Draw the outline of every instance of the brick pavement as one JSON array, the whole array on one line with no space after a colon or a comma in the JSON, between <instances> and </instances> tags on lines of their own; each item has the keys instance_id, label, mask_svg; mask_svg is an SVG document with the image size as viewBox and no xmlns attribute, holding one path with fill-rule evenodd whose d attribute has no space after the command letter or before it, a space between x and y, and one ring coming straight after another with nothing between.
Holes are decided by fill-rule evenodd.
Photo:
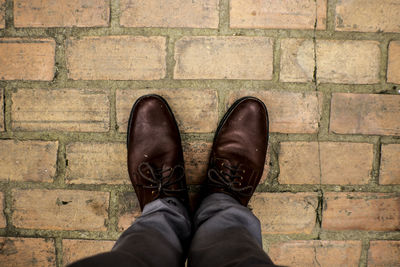
<instances>
[{"instance_id":1,"label":"brick pavement","mask_svg":"<svg viewBox=\"0 0 400 267\"><path fill-rule=\"evenodd\" d=\"M136 98L147 93L158 93L167 99L176 115L182 135L190 194L194 202L204 177L211 143L218 121L234 100L245 95L253 95L262 99L269 108L271 137L263 179L250 205L262 224L264 248L276 263L291 266L400 266L400 95L400 7L397 0L293 0L283 1L261 0L206 0L198 1L176 0L0 0L0 266L63 266L81 257L108 250L121 233L140 213L126 170L126 130L129 111Z\"/></svg>"}]
</instances>

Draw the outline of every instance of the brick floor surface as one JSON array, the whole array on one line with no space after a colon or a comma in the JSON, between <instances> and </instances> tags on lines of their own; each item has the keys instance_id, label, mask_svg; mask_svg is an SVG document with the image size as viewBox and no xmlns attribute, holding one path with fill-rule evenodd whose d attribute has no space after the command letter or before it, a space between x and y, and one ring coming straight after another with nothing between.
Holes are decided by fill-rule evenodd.
<instances>
[{"instance_id":1,"label":"brick floor surface","mask_svg":"<svg viewBox=\"0 0 400 267\"><path fill-rule=\"evenodd\" d=\"M63 266L82 257L109 250L119 236L140 214L139 206L129 180L126 168L126 130L131 106L142 94L157 93L166 98L174 112L182 135L186 171L192 204L198 201L198 192L204 179L214 132L220 119L235 99L250 94L265 101L269 112L271 134L263 179L249 205L261 220L264 248L276 263L289 266L400 266L400 45L400 6L398 0L198 0L0 0L0 266Z\"/></svg>"}]
</instances>

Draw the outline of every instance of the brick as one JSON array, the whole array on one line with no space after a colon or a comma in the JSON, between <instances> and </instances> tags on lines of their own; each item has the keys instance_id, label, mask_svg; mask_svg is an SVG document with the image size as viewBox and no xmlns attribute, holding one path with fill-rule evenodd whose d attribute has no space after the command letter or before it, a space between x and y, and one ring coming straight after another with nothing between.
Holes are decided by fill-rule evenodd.
<instances>
[{"instance_id":1,"label":"brick","mask_svg":"<svg viewBox=\"0 0 400 267\"><path fill-rule=\"evenodd\" d=\"M108 26L110 13L109 2L108 0L79 0L59 1L55 2L52 0L14 0L14 23L15 27L85 27Z\"/></svg>"},{"instance_id":2,"label":"brick","mask_svg":"<svg viewBox=\"0 0 400 267\"><path fill-rule=\"evenodd\" d=\"M395 241L384 240L380 241L370 241L370 244L368 254L368 267L373 267L396 266L400 266L400 241Z\"/></svg>"},{"instance_id":3,"label":"brick","mask_svg":"<svg viewBox=\"0 0 400 267\"><path fill-rule=\"evenodd\" d=\"M218 10L218 0L189 1L181 0L138 0L134 1L128 0L120 0L121 11L122 9L120 20L121 25L127 27L176 27L199 28L218 28L219 17Z\"/></svg>"},{"instance_id":4,"label":"brick","mask_svg":"<svg viewBox=\"0 0 400 267\"><path fill-rule=\"evenodd\" d=\"M178 40L175 45L175 59L176 63L174 71L174 79L241 79L268 80L272 80L273 62L272 39L263 37L221 37L200 36L196 37L184 37Z\"/></svg>"},{"instance_id":5,"label":"brick","mask_svg":"<svg viewBox=\"0 0 400 267\"><path fill-rule=\"evenodd\" d=\"M132 107L135 102L140 96L148 94L157 94L165 98L174 113L176 119L181 132L204 133L213 132L217 128L218 118L218 98L216 90L206 89L144 89L140 90L117 90L116 96L117 106L117 121L120 132L126 132L130 113Z\"/></svg>"},{"instance_id":6,"label":"brick","mask_svg":"<svg viewBox=\"0 0 400 267\"><path fill-rule=\"evenodd\" d=\"M62 239L63 253L63 262L64 266L72 263L80 259L95 255L101 253L111 251L115 241L101 240L89 240L67 239Z\"/></svg>"},{"instance_id":7,"label":"brick","mask_svg":"<svg viewBox=\"0 0 400 267\"><path fill-rule=\"evenodd\" d=\"M212 142L196 141L192 142L186 142L182 143L185 163L185 168L186 178L187 184L203 184L207 176L207 172L210 154L212 146Z\"/></svg>"},{"instance_id":8,"label":"brick","mask_svg":"<svg viewBox=\"0 0 400 267\"><path fill-rule=\"evenodd\" d=\"M400 231L400 198L397 194L379 193L339 193L329 192L324 194L325 202L323 213L322 228L326 230L356 230L379 231Z\"/></svg>"},{"instance_id":9,"label":"brick","mask_svg":"<svg viewBox=\"0 0 400 267\"><path fill-rule=\"evenodd\" d=\"M367 184L371 177L373 158L373 144L359 143L329 142L321 142L320 147L321 175L321 182L324 184L344 184L348 185L363 184Z\"/></svg>"},{"instance_id":10,"label":"brick","mask_svg":"<svg viewBox=\"0 0 400 267\"><path fill-rule=\"evenodd\" d=\"M275 264L287 266L297 266L301 267L316 266L322 267L335 266L358 266L361 254L361 241L354 241L314 240L296 241L291 241L275 243L270 246L268 254L274 263Z\"/></svg>"},{"instance_id":11,"label":"brick","mask_svg":"<svg viewBox=\"0 0 400 267\"><path fill-rule=\"evenodd\" d=\"M77 190L55 190L35 189L23 190L17 189L12 191L13 199L13 204L14 211L12 217L14 226L18 228L33 229L66 230L78 230L101 231L106 231L107 227L109 198L109 193L105 192L100 192Z\"/></svg>"},{"instance_id":12,"label":"brick","mask_svg":"<svg viewBox=\"0 0 400 267\"><path fill-rule=\"evenodd\" d=\"M389 43L388 62L387 80L389 83L393 83L400 84L400 41L393 41Z\"/></svg>"},{"instance_id":13,"label":"brick","mask_svg":"<svg viewBox=\"0 0 400 267\"><path fill-rule=\"evenodd\" d=\"M4 102L3 89L0 89L0 131L4 131L5 130L4 121L5 123L4 112Z\"/></svg>"},{"instance_id":14,"label":"brick","mask_svg":"<svg viewBox=\"0 0 400 267\"><path fill-rule=\"evenodd\" d=\"M316 213L315 211L318 205L317 194L313 193L256 193L251 200L250 205L255 215L260 219L262 232L264 234L292 234L299 233L310 234L314 228L316 220Z\"/></svg>"},{"instance_id":15,"label":"brick","mask_svg":"<svg viewBox=\"0 0 400 267\"><path fill-rule=\"evenodd\" d=\"M132 223L135 219L139 217L141 214L140 206L135 193L131 191L132 192L125 192L121 193L118 197L118 230L122 232L126 230Z\"/></svg>"},{"instance_id":16,"label":"brick","mask_svg":"<svg viewBox=\"0 0 400 267\"><path fill-rule=\"evenodd\" d=\"M6 226L6 220L5 216L4 211L5 204L4 193L0 192L0 228L5 228Z\"/></svg>"},{"instance_id":17,"label":"brick","mask_svg":"<svg viewBox=\"0 0 400 267\"><path fill-rule=\"evenodd\" d=\"M50 81L53 79L55 71L55 41L52 39L37 39L15 38L0 38L0 80L27 80Z\"/></svg>"},{"instance_id":18,"label":"brick","mask_svg":"<svg viewBox=\"0 0 400 267\"><path fill-rule=\"evenodd\" d=\"M53 182L53 178L56 174L57 153L58 147L58 142L48 141L26 141L4 140L0 140L0 152L1 156L0 167L1 170L0 175L0 181L13 181L24 182L28 181L37 182Z\"/></svg>"},{"instance_id":19,"label":"brick","mask_svg":"<svg viewBox=\"0 0 400 267\"><path fill-rule=\"evenodd\" d=\"M280 171L278 179L280 184L320 184L320 174L319 153L318 142L284 142L280 144L279 159L279 167Z\"/></svg>"},{"instance_id":20,"label":"brick","mask_svg":"<svg viewBox=\"0 0 400 267\"><path fill-rule=\"evenodd\" d=\"M66 146L66 159L68 160L68 164L66 174L66 182L72 184L130 184L127 168L127 158L126 143L79 143L72 143Z\"/></svg>"},{"instance_id":21,"label":"brick","mask_svg":"<svg viewBox=\"0 0 400 267\"><path fill-rule=\"evenodd\" d=\"M400 167L398 163L398 159L400 158L400 144L390 144L386 145L382 145L381 160L379 183L384 185L389 184L400 184Z\"/></svg>"},{"instance_id":22,"label":"brick","mask_svg":"<svg viewBox=\"0 0 400 267\"><path fill-rule=\"evenodd\" d=\"M303 92L267 91L255 91L244 90L240 91L231 92L228 101L229 105L241 97L248 96L248 95L257 97L263 101L268 109L270 126L270 132L291 133L317 133L319 128L319 124L322 105L322 95L315 92Z\"/></svg>"},{"instance_id":23,"label":"brick","mask_svg":"<svg viewBox=\"0 0 400 267\"><path fill-rule=\"evenodd\" d=\"M5 18L6 4L6 0L0 0L0 29L1 29L5 28Z\"/></svg>"},{"instance_id":24,"label":"brick","mask_svg":"<svg viewBox=\"0 0 400 267\"><path fill-rule=\"evenodd\" d=\"M233 28L261 28L284 29L314 29L317 20L317 29L326 29L326 24L327 0L294 0L284 1L262 0L230 0L230 26Z\"/></svg>"},{"instance_id":25,"label":"brick","mask_svg":"<svg viewBox=\"0 0 400 267\"><path fill-rule=\"evenodd\" d=\"M379 42L375 41L341 40L318 40L316 49L317 73L317 79L319 83L333 83L356 84L374 84L379 82L380 60L380 53Z\"/></svg>"},{"instance_id":26,"label":"brick","mask_svg":"<svg viewBox=\"0 0 400 267\"><path fill-rule=\"evenodd\" d=\"M66 54L68 73L68 77L73 80L157 80L165 77L166 69L166 41L165 37L122 36L104 36L102 37L92 36L78 39L73 38L66 40Z\"/></svg>"},{"instance_id":27,"label":"brick","mask_svg":"<svg viewBox=\"0 0 400 267\"><path fill-rule=\"evenodd\" d=\"M25 266L38 267L49 267L56 266L56 260L54 243L54 239L32 238L24 238L4 237L0 237L0 246L1 250L0 257L0 261L3 267Z\"/></svg>"},{"instance_id":28,"label":"brick","mask_svg":"<svg viewBox=\"0 0 400 267\"><path fill-rule=\"evenodd\" d=\"M337 93L332 94L331 106L330 129L331 132L341 134L358 134L381 135L400 135L400 120L398 119L400 115L400 96L396 95L359 94Z\"/></svg>"},{"instance_id":29,"label":"brick","mask_svg":"<svg viewBox=\"0 0 400 267\"><path fill-rule=\"evenodd\" d=\"M283 39L281 42L281 58L280 77L280 81L285 82L309 82L313 81L314 71L315 66L314 45L313 40L297 39Z\"/></svg>"},{"instance_id":30,"label":"brick","mask_svg":"<svg viewBox=\"0 0 400 267\"><path fill-rule=\"evenodd\" d=\"M369 32L400 32L400 19L398 15L400 12L400 7L397 0L353 0L351 1L339 1L336 6L336 28L335 26L336 31L346 31Z\"/></svg>"},{"instance_id":31,"label":"brick","mask_svg":"<svg viewBox=\"0 0 400 267\"><path fill-rule=\"evenodd\" d=\"M41 89L20 89L12 93L12 106L11 111L12 123L12 129L19 131L62 131L85 132L105 132L109 130L109 115L110 111L108 95L104 90L79 89L59 89L55 90Z\"/></svg>"}]
</instances>

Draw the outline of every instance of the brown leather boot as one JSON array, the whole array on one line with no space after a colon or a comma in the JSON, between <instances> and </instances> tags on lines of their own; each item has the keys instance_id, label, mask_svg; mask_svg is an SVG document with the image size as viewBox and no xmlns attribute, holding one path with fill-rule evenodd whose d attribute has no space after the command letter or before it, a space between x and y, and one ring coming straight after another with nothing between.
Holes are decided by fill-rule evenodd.
<instances>
[{"instance_id":1,"label":"brown leather boot","mask_svg":"<svg viewBox=\"0 0 400 267\"><path fill-rule=\"evenodd\" d=\"M252 97L245 97L235 102L230 108L221 121L217 129L215 136L208 169L207 190L209 194L217 192L224 193L230 195L239 201L243 205L246 207L261 178L265 162L266 153L268 142L268 132L269 126L267 110L263 102L256 98Z\"/></svg>"},{"instance_id":2,"label":"brown leather boot","mask_svg":"<svg viewBox=\"0 0 400 267\"><path fill-rule=\"evenodd\" d=\"M133 106L128 125L127 141L128 155L128 169L130 177L142 210L146 204L158 198L171 197L177 197L184 205L188 206L188 195L185 177L183 155L179 130L172 112L166 101L161 97L157 95L146 95L139 98Z\"/></svg>"}]
</instances>

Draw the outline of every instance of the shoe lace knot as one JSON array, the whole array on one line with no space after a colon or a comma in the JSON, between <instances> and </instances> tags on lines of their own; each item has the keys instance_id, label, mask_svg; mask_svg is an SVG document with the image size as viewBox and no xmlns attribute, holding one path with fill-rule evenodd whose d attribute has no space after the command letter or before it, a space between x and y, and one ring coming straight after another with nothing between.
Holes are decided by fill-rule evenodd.
<instances>
[{"instance_id":1,"label":"shoe lace knot","mask_svg":"<svg viewBox=\"0 0 400 267\"><path fill-rule=\"evenodd\" d=\"M148 181L151 185L144 185L143 188L152 190L153 197L157 198L162 195L169 196L173 196L174 193L184 192L187 189L183 188L171 188L176 184L180 183L185 177L184 172L184 167L181 165L177 165L173 167L161 169L163 168L155 168L147 162L142 162L138 167L138 173L144 180ZM176 179L170 179L175 175L176 175ZM155 195L153 194L158 193Z\"/></svg>"}]
</instances>

